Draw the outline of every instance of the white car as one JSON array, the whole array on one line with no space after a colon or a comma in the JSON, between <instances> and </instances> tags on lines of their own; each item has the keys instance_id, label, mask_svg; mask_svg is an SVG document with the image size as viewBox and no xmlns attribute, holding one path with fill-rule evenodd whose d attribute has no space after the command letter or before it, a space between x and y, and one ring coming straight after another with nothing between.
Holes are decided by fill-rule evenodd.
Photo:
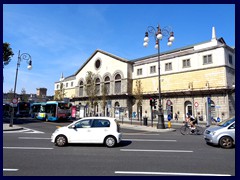
<instances>
[{"instance_id":1,"label":"white car","mask_svg":"<svg viewBox=\"0 0 240 180\"><path fill-rule=\"evenodd\" d=\"M122 139L122 135L120 131L120 126L116 119L115 118L103 117L87 117L76 121L67 126L61 127L55 130L51 137L51 142L55 143L55 145L60 146L64 146L68 143L95 143L104 144L108 147L112 147L119 143Z\"/></svg>"}]
</instances>

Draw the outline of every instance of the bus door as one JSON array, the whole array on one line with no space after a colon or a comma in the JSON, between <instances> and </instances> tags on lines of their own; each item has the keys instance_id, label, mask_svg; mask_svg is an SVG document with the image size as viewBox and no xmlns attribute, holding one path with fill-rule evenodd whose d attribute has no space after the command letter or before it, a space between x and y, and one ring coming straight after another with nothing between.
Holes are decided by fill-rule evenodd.
<instances>
[{"instance_id":1,"label":"bus door","mask_svg":"<svg viewBox=\"0 0 240 180\"><path fill-rule=\"evenodd\" d=\"M46 114L46 121L49 121L47 120L52 121L56 121L58 119L57 116L57 104L53 103L55 104L46 104L45 110Z\"/></svg>"},{"instance_id":2,"label":"bus door","mask_svg":"<svg viewBox=\"0 0 240 180\"><path fill-rule=\"evenodd\" d=\"M45 104L41 104L39 111L37 114L37 117L36 118L41 120L45 120L46 118L46 105Z\"/></svg>"}]
</instances>

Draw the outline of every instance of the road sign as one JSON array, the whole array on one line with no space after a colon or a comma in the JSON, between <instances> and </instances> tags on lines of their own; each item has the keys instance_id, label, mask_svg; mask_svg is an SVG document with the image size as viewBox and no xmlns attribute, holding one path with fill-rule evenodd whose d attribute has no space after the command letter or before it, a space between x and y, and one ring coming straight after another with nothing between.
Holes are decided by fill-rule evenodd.
<instances>
[{"instance_id":1,"label":"road sign","mask_svg":"<svg viewBox=\"0 0 240 180\"><path fill-rule=\"evenodd\" d=\"M171 106L172 104L171 100L168 99L166 102L167 106Z\"/></svg>"},{"instance_id":2,"label":"road sign","mask_svg":"<svg viewBox=\"0 0 240 180\"><path fill-rule=\"evenodd\" d=\"M195 102L194 105L196 107L200 106L199 105L198 102Z\"/></svg>"},{"instance_id":3,"label":"road sign","mask_svg":"<svg viewBox=\"0 0 240 180\"><path fill-rule=\"evenodd\" d=\"M13 104L17 104L18 102L17 98L13 98L12 101Z\"/></svg>"}]
</instances>

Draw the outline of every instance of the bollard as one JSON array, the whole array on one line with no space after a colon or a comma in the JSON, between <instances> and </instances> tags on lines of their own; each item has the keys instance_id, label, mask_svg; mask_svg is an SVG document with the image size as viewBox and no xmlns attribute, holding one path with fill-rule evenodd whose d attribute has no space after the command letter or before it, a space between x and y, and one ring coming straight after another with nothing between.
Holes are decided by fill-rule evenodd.
<instances>
[{"instance_id":1,"label":"bollard","mask_svg":"<svg viewBox=\"0 0 240 180\"><path fill-rule=\"evenodd\" d=\"M171 121L168 121L168 128L171 128Z\"/></svg>"}]
</instances>

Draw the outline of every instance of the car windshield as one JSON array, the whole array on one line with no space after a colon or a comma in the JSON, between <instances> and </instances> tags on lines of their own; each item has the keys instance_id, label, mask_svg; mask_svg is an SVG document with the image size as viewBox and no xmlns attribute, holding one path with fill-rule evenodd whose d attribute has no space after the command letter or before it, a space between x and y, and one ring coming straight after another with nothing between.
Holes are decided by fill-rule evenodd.
<instances>
[{"instance_id":1,"label":"car windshield","mask_svg":"<svg viewBox=\"0 0 240 180\"><path fill-rule=\"evenodd\" d=\"M219 123L218 126L226 127L230 124L235 121L235 117L231 117L233 118L230 118L226 120Z\"/></svg>"}]
</instances>

